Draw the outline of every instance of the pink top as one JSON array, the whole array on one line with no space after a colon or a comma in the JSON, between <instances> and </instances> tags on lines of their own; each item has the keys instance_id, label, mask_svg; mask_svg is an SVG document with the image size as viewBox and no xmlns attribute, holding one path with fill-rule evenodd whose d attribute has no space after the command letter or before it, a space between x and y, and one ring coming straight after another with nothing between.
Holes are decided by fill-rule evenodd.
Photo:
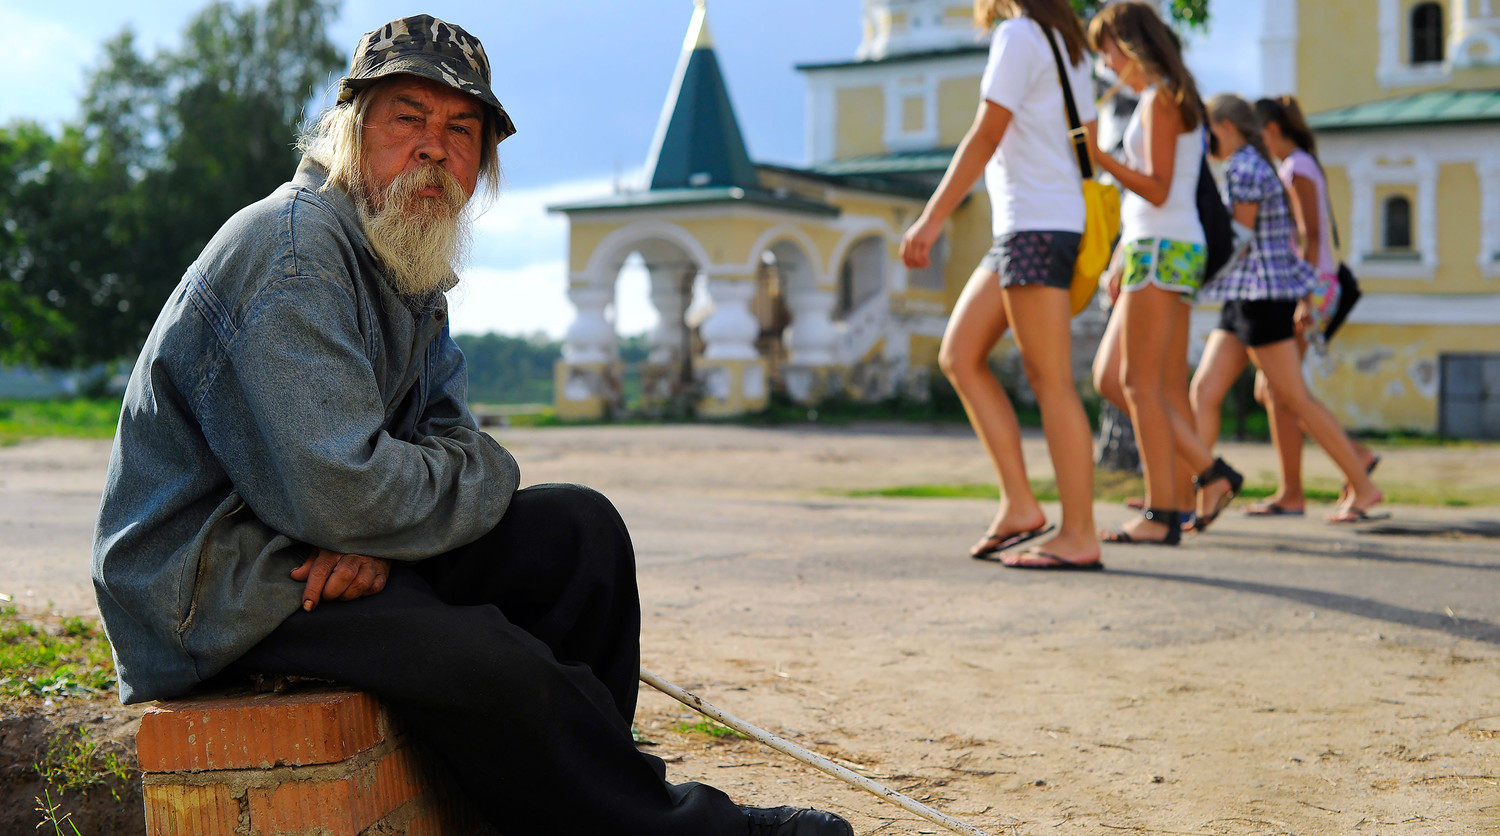
<instances>
[{"instance_id":1,"label":"pink top","mask_svg":"<svg viewBox=\"0 0 1500 836\"><path fill-rule=\"evenodd\" d=\"M1288 193L1289 202L1294 199L1293 179L1298 176L1305 177L1315 185L1321 242L1318 262L1315 266L1320 274L1335 274L1337 267L1332 242L1332 229L1329 218L1329 200L1327 195L1326 180L1316 160L1304 150L1298 149L1280 163L1278 174ZM1305 212L1308 207L1302 207Z\"/></svg>"}]
</instances>

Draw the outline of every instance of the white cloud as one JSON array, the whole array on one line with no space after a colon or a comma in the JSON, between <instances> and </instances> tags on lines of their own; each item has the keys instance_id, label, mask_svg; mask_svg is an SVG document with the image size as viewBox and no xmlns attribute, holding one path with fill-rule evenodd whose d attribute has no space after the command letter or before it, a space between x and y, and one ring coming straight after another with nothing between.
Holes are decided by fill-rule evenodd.
<instances>
[{"instance_id":1,"label":"white cloud","mask_svg":"<svg viewBox=\"0 0 1500 836\"><path fill-rule=\"evenodd\" d=\"M564 182L543 187L507 189L475 223L471 268L464 273L462 283L450 295L453 330L465 333L497 332L525 336L539 331L560 339L576 315L566 293L568 278L567 218L546 212L546 206L610 195L614 184L603 178ZM617 285L616 305L606 312L622 334L637 334L648 330L656 324L656 312L649 299L649 279L643 266L635 258L622 270Z\"/></svg>"},{"instance_id":2,"label":"white cloud","mask_svg":"<svg viewBox=\"0 0 1500 836\"><path fill-rule=\"evenodd\" d=\"M16 35L0 53L0 77L5 79L6 92L0 105L0 122L16 118L30 118L46 123L56 123L73 115L81 85L81 68L91 57L94 47L90 41L63 23L13 8L0 8L0 30Z\"/></svg>"}]
</instances>

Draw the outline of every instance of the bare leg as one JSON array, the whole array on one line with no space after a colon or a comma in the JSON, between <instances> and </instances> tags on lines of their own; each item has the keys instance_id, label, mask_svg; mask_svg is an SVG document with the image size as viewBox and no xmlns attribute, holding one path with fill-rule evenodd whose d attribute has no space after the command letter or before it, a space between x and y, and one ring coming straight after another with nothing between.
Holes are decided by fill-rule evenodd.
<instances>
[{"instance_id":1,"label":"bare leg","mask_svg":"<svg viewBox=\"0 0 1500 836\"><path fill-rule=\"evenodd\" d=\"M1192 441L1197 441L1196 429L1191 423L1194 414L1189 393L1188 345L1190 328L1191 306L1180 301L1172 316L1172 331L1164 366L1164 382L1167 400L1174 413L1174 431L1179 420L1186 424ZM1197 466L1178 453L1173 508L1185 512L1194 510L1195 494L1192 476L1207 466Z\"/></svg>"},{"instance_id":2,"label":"bare leg","mask_svg":"<svg viewBox=\"0 0 1500 836\"><path fill-rule=\"evenodd\" d=\"M1231 333L1217 329L1210 334L1198 367L1191 384L1191 395L1198 436L1209 449L1216 445L1220 429L1222 403L1227 393L1248 364L1248 355L1244 344Z\"/></svg>"},{"instance_id":3,"label":"bare leg","mask_svg":"<svg viewBox=\"0 0 1500 836\"><path fill-rule=\"evenodd\" d=\"M1290 511L1304 510L1306 502L1302 477L1303 433L1297 416L1280 405L1272 394L1263 372L1257 372L1255 386L1256 399L1267 409L1272 442L1277 455L1279 471L1279 485L1275 494L1256 507L1266 512L1272 505ZM1299 357L1305 356L1305 343L1298 339Z\"/></svg>"},{"instance_id":4,"label":"bare leg","mask_svg":"<svg viewBox=\"0 0 1500 836\"><path fill-rule=\"evenodd\" d=\"M983 549L992 536L1000 539L1016 533L1033 530L1045 524L1045 517L1030 487L1022 453L1019 424L1011 402L987 364L989 353L1007 330L1009 321L997 273L980 268L972 274L956 305L940 347L939 364L961 398L970 422L990 458L1001 487L1001 504L985 536L972 551Z\"/></svg>"},{"instance_id":5,"label":"bare leg","mask_svg":"<svg viewBox=\"0 0 1500 836\"><path fill-rule=\"evenodd\" d=\"M1040 547L1072 563L1096 562L1100 552L1093 519L1093 455L1092 432L1073 379L1071 361L1071 310L1068 293L1055 287L1023 286L1002 290L1006 308L1023 361L1027 377L1038 402L1057 481L1062 510L1062 520L1058 534Z\"/></svg>"},{"instance_id":6,"label":"bare leg","mask_svg":"<svg viewBox=\"0 0 1500 836\"><path fill-rule=\"evenodd\" d=\"M1164 375L1173 329L1162 324L1173 320L1174 308L1181 305L1177 294L1154 286L1148 286L1122 294L1119 301L1124 322L1122 335L1123 355L1121 378L1141 456L1146 485L1146 507L1167 509L1176 499L1174 427L1165 391ZM1141 541L1161 540L1168 532L1167 525L1140 517L1130 521L1122 528L1131 539Z\"/></svg>"},{"instance_id":7,"label":"bare leg","mask_svg":"<svg viewBox=\"0 0 1500 836\"><path fill-rule=\"evenodd\" d=\"M1297 416L1313 438L1324 450L1344 474L1352 489L1352 494L1340 509L1341 516L1356 511L1365 511L1382 501L1383 495L1365 471L1365 466L1348 437L1332 413L1309 393L1301 374L1301 365L1294 341L1288 340L1249 349L1252 360L1265 375L1273 397L1283 406Z\"/></svg>"},{"instance_id":8,"label":"bare leg","mask_svg":"<svg viewBox=\"0 0 1500 836\"><path fill-rule=\"evenodd\" d=\"M1092 366L1093 380L1096 391L1107 401L1121 410L1128 412L1129 408L1120 381L1121 347L1121 334L1124 323L1123 309L1118 302L1108 321Z\"/></svg>"}]
</instances>

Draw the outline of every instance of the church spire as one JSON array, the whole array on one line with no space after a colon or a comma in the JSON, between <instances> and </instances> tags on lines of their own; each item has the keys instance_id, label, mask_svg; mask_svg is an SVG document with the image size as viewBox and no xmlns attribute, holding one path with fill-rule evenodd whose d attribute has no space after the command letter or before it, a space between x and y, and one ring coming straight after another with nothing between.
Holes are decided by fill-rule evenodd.
<instances>
[{"instance_id":1,"label":"church spire","mask_svg":"<svg viewBox=\"0 0 1500 836\"><path fill-rule=\"evenodd\" d=\"M748 155L718 63L708 25L705 0L697 0L673 83L664 108L647 165L652 190L681 188L722 187L758 188L758 178Z\"/></svg>"}]
</instances>

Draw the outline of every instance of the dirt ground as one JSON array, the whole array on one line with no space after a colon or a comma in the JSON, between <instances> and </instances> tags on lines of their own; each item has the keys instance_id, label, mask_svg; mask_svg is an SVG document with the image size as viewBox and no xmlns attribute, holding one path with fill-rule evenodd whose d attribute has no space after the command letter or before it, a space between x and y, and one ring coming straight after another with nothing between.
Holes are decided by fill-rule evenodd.
<instances>
[{"instance_id":1,"label":"dirt ground","mask_svg":"<svg viewBox=\"0 0 1500 836\"><path fill-rule=\"evenodd\" d=\"M495 430L521 463L525 482L576 481L596 486L616 501L633 532L640 562L644 666L727 710L994 834L1495 834L1500 826L1500 508L1392 508L1393 519L1357 530L1322 525L1320 507L1303 519L1253 520L1234 513L1181 548L1110 547L1105 573L1021 573L964 556L994 510L986 501L848 497L847 490L919 483L988 482L989 469L973 436L961 428L862 426L836 430L672 426ZM51 441L0 449L0 588L30 610L91 612L86 559L108 446ZM859 834L941 833L938 827L754 743L679 731L698 716L644 687L637 725L677 780L705 780L747 803L821 805L849 816ZM1500 481L1500 447L1390 448L1379 475L1391 480L1481 487ZM1268 448L1229 444L1221 452L1251 474L1273 470ZM1039 438L1025 447L1033 477L1050 475ZM1095 507L1100 525L1121 523L1129 512L1102 502ZM1333 474L1322 454L1308 451L1310 476ZM91 709L128 731L128 715L97 705Z\"/></svg>"}]
</instances>

